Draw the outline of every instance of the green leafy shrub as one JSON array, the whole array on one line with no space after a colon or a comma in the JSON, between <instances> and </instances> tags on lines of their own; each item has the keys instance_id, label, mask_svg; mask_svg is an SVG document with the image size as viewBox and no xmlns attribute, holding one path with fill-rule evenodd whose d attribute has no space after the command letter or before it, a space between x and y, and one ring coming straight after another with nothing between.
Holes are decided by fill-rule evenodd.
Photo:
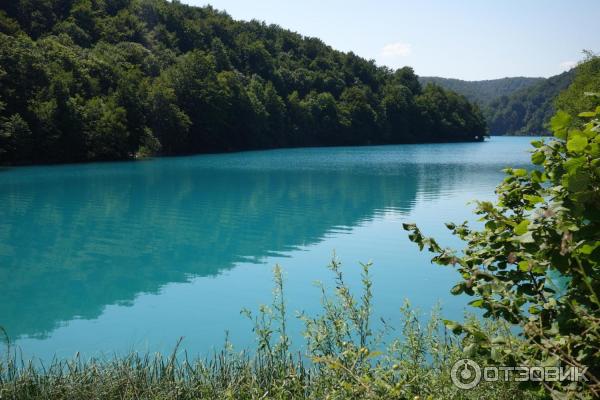
<instances>
[{"instance_id":1,"label":"green leafy shrub","mask_svg":"<svg viewBox=\"0 0 600 400\"><path fill-rule=\"evenodd\" d=\"M512 341L502 334L489 336L472 324L450 324L456 333L466 333L465 340L470 343L469 350L488 357L489 361L535 366L542 365L557 365L587 368L587 382L544 382L546 387L554 396L600 396L600 106L595 111L579 113L578 118L588 121L582 124L565 112L559 111L550 122L555 138L546 142L534 141L531 159L536 169L506 169L507 176L497 189L498 202L477 202L476 214L480 215L483 228L474 230L467 224L446 224L452 233L467 243L462 252L441 247L434 239L424 236L415 224L405 224L410 240L436 254L432 261L444 265L453 265L463 278L452 290L453 294L466 294L475 298L470 304L483 310L484 317L506 322L520 330L520 340Z\"/></svg>"}]
</instances>

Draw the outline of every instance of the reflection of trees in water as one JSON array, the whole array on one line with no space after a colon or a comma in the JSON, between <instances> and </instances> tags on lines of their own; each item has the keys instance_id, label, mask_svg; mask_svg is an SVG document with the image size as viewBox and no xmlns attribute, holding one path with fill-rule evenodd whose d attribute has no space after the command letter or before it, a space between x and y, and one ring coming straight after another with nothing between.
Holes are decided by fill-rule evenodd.
<instances>
[{"instance_id":1,"label":"reflection of trees in water","mask_svg":"<svg viewBox=\"0 0 600 400\"><path fill-rule=\"evenodd\" d=\"M240 167L195 167L193 159L166 159L150 163L109 164L97 166L76 166L29 170L11 180L1 181L0 238L0 320L13 337L25 335L44 336L60 323L77 317L96 318L105 305L130 302L139 292L155 292L168 282L183 282L191 277L215 275L242 260L258 262L265 257L315 243L336 228L353 227L384 210L409 211L414 204L417 192L436 197L440 189L473 183L478 179L485 179L481 171L453 165L443 169L413 164L399 164L385 170L374 168L289 169Z\"/></svg>"}]
</instances>

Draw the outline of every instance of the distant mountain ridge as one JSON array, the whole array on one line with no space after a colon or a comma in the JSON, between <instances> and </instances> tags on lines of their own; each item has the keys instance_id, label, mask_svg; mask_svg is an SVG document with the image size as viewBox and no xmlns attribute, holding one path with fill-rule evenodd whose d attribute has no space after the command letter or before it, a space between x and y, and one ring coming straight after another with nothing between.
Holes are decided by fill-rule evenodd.
<instances>
[{"instance_id":1,"label":"distant mountain ridge","mask_svg":"<svg viewBox=\"0 0 600 400\"><path fill-rule=\"evenodd\" d=\"M437 77L419 77L421 84L425 85L432 83L461 94L478 105L483 112L491 135L543 135L548 134L547 123L554 112L554 101L558 94L569 86L573 80L576 68L550 78L510 77L498 79L477 81L468 81Z\"/></svg>"},{"instance_id":2,"label":"distant mountain ridge","mask_svg":"<svg viewBox=\"0 0 600 400\"><path fill-rule=\"evenodd\" d=\"M469 81L451 78L433 77L420 77L419 79L422 85L433 83L461 94L471 101L475 102L483 108L499 98L503 96L508 96L520 90L537 84L545 80L545 78L529 77L509 77L497 79L476 81Z\"/></svg>"},{"instance_id":3,"label":"distant mountain ridge","mask_svg":"<svg viewBox=\"0 0 600 400\"><path fill-rule=\"evenodd\" d=\"M545 135L550 134L547 124L555 111L554 103L558 95L572 83L575 73L575 69L546 79L531 86L518 90L510 96L503 96L493 101L487 108L483 109L490 133L494 135Z\"/></svg>"}]
</instances>

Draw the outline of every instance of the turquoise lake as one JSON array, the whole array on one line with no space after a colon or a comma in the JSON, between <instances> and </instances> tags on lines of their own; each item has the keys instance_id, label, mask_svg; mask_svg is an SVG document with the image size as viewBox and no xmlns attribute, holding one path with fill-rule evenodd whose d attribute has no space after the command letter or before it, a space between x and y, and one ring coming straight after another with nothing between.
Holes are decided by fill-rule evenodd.
<instances>
[{"instance_id":1,"label":"turquoise lake","mask_svg":"<svg viewBox=\"0 0 600 400\"><path fill-rule=\"evenodd\" d=\"M280 264L284 271L286 297L290 314L292 339L301 348L301 324L294 319L294 311L318 312L321 297L314 281L333 287L330 271L326 267L335 250L351 286L359 287L359 262L373 261L374 315L398 324L404 298L426 313L440 302L445 317L462 318L468 298L448 294L458 276L454 270L430 264L430 254L419 252L402 228L402 222L417 222L425 233L439 238L442 245L460 245L448 232L442 222L472 220L470 200L492 198L506 166L524 166L528 164L531 138L497 137L482 143L472 143L293 149L154 159L148 161L9 168L0 169L0 323L26 358L72 357L77 351L86 357L119 355L129 351L169 352L181 336L182 346L192 355L204 355L223 346L226 330L237 350L255 345L250 323L239 312L244 307L254 310L271 299L273 265Z\"/></svg>"}]
</instances>

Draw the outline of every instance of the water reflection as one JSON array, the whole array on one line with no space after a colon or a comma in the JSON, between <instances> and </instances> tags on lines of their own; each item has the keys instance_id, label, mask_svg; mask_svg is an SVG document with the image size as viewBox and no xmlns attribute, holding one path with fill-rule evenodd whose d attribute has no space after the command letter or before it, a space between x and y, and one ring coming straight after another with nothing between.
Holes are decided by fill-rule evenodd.
<instances>
[{"instance_id":1,"label":"water reflection","mask_svg":"<svg viewBox=\"0 0 600 400\"><path fill-rule=\"evenodd\" d=\"M320 149L302 149L163 159L142 162L38 167L4 170L0 175L0 320L13 338L29 336L43 338L59 326L75 318L96 319L108 304L130 304L139 293L155 293L166 284L203 276L215 276L241 262L261 262L268 256L289 254L291 250L316 244L329 235L344 235L352 228L390 212L406 214L420 201L432 201L458 191L471 191L497 181L501 167L524 162L525 141L496 143Z\"/></svg>"}]
</instances>

